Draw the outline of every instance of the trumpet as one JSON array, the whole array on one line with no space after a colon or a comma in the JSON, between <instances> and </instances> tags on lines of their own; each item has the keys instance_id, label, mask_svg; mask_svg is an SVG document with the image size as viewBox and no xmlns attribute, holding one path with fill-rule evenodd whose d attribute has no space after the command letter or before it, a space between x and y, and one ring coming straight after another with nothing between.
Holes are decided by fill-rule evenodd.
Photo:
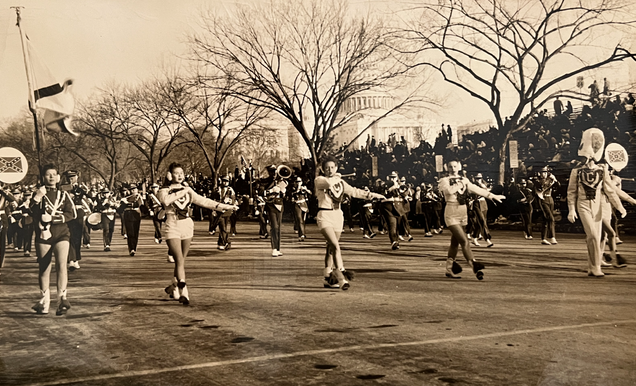
<instances>
[{"instance_id":1,"label":"trumpet","mask_svg":"<svg viewBox=\"0 0 636 386\"><path fill-rule=\"evenodd\" d=\"M282 179L286 179L290 178L292 174L292 169L285 165L281 165L276 168L276 177Z\"/></svg>"}]
</instances>

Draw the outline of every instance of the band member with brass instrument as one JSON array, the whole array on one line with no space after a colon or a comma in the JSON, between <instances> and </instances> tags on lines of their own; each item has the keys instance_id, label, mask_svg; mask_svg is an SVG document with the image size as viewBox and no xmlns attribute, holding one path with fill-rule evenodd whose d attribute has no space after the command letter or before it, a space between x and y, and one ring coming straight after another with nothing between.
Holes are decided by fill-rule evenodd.
<instances>
[{"instance_id":1,"label":"band member with brass instrument","mask_svg":"<svg viewBox=\"0 0 636 386\"><path fill-rule=\"evenodd\" d=\"M389 180L385 187L385 199L382 200L380 206L380 210L385 220L388 230L392 249L396 250L400 248L397 230L398 219L405 213L402 204L402 198L399 181L397 172L393 171L389 176Z\"/></svg>"},{"instance_id":2,"label":"band member with brass instrument","mask_svg":"<svg viewBox=\"0 0 636 386\"><path fill-rule=\"evenodd\" d=\"M31 208L36 226L35 246L39 267L39 284L42 298L32 308L39 314L48 314L50 305L50 293L49 286L53 255L55 260L57 278L57 299L58 307L55 315L64 315L72 307L67 299L67 284L68 280L67 267L70 233L67 223L76 217L75 207L68 193L56 187L61 180L55 165L48 164L42 167L42 179L44 185L37 189L32 200Z\"/></svg>"},{"instance_id":3,"label":"band member with brass instrument","mask_svg":"<svg viewBox=\"0 0 636 386\"><path fill-rule=\"evenodd\" d=\"M272 165L267 170L269 175L264 182L266 209L270 226L269 234L271 238L272 257L283 256L280 250L281 229L283 209L284 203L283 199L288 185L287 179L291 176L291 169L284 165L276 167Z\"/></svg>"},{"instance_id":4,"label":"band member with brass instrument","mask_svg":"<svg viewBox=\"0 0 636 386\"><path fill-rule=\"evenodd\" d=\"M542 244L546 245L557 244L555 236L554 200L552 196L553 188L561 186L554 175L549 172L549 167L545 165L538 174L533 184L536 197L544 219L544 225L542 231Z\"/></svg>"},{"instance_id":5,"label":"band member with brass instrument","mask_svg":"<svg viewBox=\"0 0 636 386\"><path fill-rule=\"evenodd\" d=\"M146 202L145 204L148 209L153 222L154 230L154 241L158 244L162 242L162 235L161 231L162 223L165 219L165 213L166 212L162 211L163 207L157 195L159 190L159 184L153 183L151 186L150 192L147 195Z\"/></svg>"},{"instance_id":6,"label":"band member with brass instrument","mask_svg":"<svg viewBox=\"0 0 636 386\"><path fill-rule=\"evenodd\" d=\"M461 246L464 257L471 267L478 280L482 280L484 275L482 271L485 267L482 263L475 261L471 248L464 229L468 222L467 206L468 194L476 194L500 202L506 197L502 195L496 195L471 183L469 179L460 175L461 163L455 159L451 159L444 165L450 175L439 180L439 189L445 198L446 204L444 215L445 223L451 233L451 242L446 263L446 277L453 278L462 278L458 275L462 270L460 265L455 260L457 255L458 249Z\"/></svg>"},{"instance_id":7,"label":"band member with brass instrument","mask_svg":"<svg viewBox=\"0 0 636 386\"><path fill-rule=\"evenodd\" d=\"M112 195L110 191L107 187L103 187L98 198L95 210L101 214L101 226L103 237L103 243L104 251L107 252L111 251L110 245L112 241L112 237L114 232L116 211L118 206L117 200Z\"/></svg>"},{"instance_id":8,"label":"band member with brass instrument","mask_svg":"<svg viewBox=\"0 0 636 386\"><path fill-rule=\"evenodd\" d=\"M567 197L569 211L568 220L573 223L580 217L586 236L586 241L588 252L588 276L603 277L604 275L601 269L601 257L603 248L601 244L603 212L604 208L602 204L604 194L612 205L621 213L621 217L625 217L626 211L617 195L606 165L596 164L602 157L605 141L603 132L597 128L590 128L583 132L578 152L579 157L584 157L584 162L572 170L568 184Z\"/></svg>"},{"instance_id":9,"label":"band member with brass instrument","mask_svg":"<svg viewBox=\"0 0 636 386\"><path fill-rule=\"evenodd\" d=\"M164 227L166 243L175 261L174 275L171 285L165 288L165 292L184 305L189 305L189 292L186 284L185 261L189 251L194 229L194 224L190 214L190 208L192 204L218 211L225 211L238 210L237 206L223 204L200 196L191 188L185 184L185 174L181 165L177 163L171 163L163 186L158 193L158 197L166 212L166 219Z\"/></svg>"},{"instance_id":10,"label":"band member with brass instrument","mask_svg":"<svg viewBox=\"0 0 636 386\"><path fill-rule=\"evenodd\" d=\"M294 181L293 187L291 191L291 200L294 205L294 218L295 228L298 234L298 240L302 242L306 239L305 228L306 217L309 210L308 201L311 192L303 183L302 177L298 176Z\"/></svg>"},{"instance_id":11,"label":"band member with brass instrument","mask_svg":"<svg viewBox=\"0 0 636 386\"><path fill-rule=\"evenodd\" d=\"M81 250L83 229L86 213L86 209L88 205L85 201L87 192L78 184L79 174L76 170L68 170L63 174L64 180L61 189L67 192L71 198L77 214L75 218L68 222L68 226L70 234L69 261L68 266L71 271L80 268L79 261L81 258Z\"/></svg>"},{"instance_id":12,"label":"band member with brass instrument","mask_svg":"<svg viewBox=\"0 0 636 386\"><path fill-rule=\"evenodd\" d=\"M229 235L231 230L231 216L234 211L226 211L218 215L219 217L219 236L217 242L217 249L222 250L229 250L231 247L231 243L229 239ZM233 188L229 184L229 179L227 176L223 176L221 180L221 185L218 189L218 193L219 201L227 205L232 205L236 206L236 194Z\"/></svg>"},{"instance_id":13,"label":"band member with brass instrument","mask_svg":"<svg viewBox=\"0 0 636 386\"><path fill-rule=\"evenodd\" d=\"M7 237L9 221L8 215L6 211L9 207L11 202L14 202L15 200L12 193L5 187L0 185L0 269L4 267L4 262L6 250L7 242Z\"/></svg>"},{"instance_id":14,"label":"band member with brass instrument","mask_svg":"<svg viewBox=\"0 0 636 386\"><path fill-rule=\"evenodd\" d=\"M120 206L123 207L123 218L126 231L129 255L134 256L137 249L141 219L141 212L140 208L143 204L143 199L139 193L137 185L133 183L129 185L130 195L121 199Z\"/></svg>"},{"instance_id":15,"label":"band member with brass instrument","mask_svg":"<svg viewBox=\"0 0 636 386\"><path fill-rule=\"evenodd\" d=\"M321 168L324 175L316 178L314 182L315 192L318 202L318 212L316 217L318 228L328 243L325 257L324 288L339 288L346 291L350 286L348 281L353 279L353 272L345 269L340 249L339 240L343 231L344 217L340 205L344 194L354 197L368 200L373 199L385 199L383 195L355 188L346 183L337 172L338 164L334 157L326 157L321 163Z\"/></svg>"}]
</instances>

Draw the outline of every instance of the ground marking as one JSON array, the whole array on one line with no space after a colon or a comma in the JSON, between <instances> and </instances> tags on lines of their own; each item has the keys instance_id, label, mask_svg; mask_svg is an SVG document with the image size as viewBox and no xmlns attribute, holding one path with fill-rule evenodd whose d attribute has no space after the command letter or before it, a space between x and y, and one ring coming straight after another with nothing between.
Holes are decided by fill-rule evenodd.
<instances>
[{"instance_id":1,"label":"ground marking","mask_svg":"<svg viewBox=\"0 0 636 386\"><path fill-rule=\"evenodd\" d=\"M25 386L46 386L70 384L122 378L137 377L179 371L208 368L248 363L315 355L331 354L352 351L358 351L434 344L441 343L458 342L526 334L531 334L584 328L636 323L636 319L615 321L592 323L564 326L547 327L469 336L464 336L398 343L389 343L349 346L337 348L301 351L287 354L273 354L240 359L217 361L166 368L134 371L128 371L112 374L103 374L99 375L34 383Z\"/></svg>"}]
</instances>

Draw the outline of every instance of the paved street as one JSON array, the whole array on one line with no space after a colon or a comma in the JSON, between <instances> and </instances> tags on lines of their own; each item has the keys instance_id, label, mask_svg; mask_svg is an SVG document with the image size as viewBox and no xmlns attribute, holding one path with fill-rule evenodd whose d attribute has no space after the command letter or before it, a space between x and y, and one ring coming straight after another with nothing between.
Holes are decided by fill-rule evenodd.
<instances>
[{"instance_id":1,"label":"paved street","mask_svg":"<svg viewBox=\"0 0 636 386\"><path fill-rule=\"evenodd\" d=\"M486 264L485 279L478 282L462 260L463 276L459 281L444 277L444 265L450 232L427 239L419 228L414 231L415 241L402 243L400 251L391 251L387 235L364 241L359 229L343 235L342 244L346 267L357 273L349 291L322 289L324 242L314 225L308 226L308 240L299 244L290 223L283 224L282 257L272 258L269 240L259 240L256 223L240 222L230 251L216 251L216 236L207 235L207 222L198 222L187 266L191 305L186 307L167 297L163 290L171 281L173 265L166 262L167 246L153 244L150 221L143 220L138 255L129 257L117 225L112 252L102 252L100 232L94 232L91 250L84 249L80 269L69 274L69 297L72 307L66 316L55 317L53 300L50 315L35 315L30 307L39 299L36 259L10 251L0 279L0 385L448 385L635 385L636 377L636 236L623 236L622 255L633 264L623 269L606 268L604 279L586 276L586 251L583 234L558 234L559 245L543 246L538 239L526 241L521 232L494 231L494 248L474 248L477 258Z\"/></svg>"}]
</instances>

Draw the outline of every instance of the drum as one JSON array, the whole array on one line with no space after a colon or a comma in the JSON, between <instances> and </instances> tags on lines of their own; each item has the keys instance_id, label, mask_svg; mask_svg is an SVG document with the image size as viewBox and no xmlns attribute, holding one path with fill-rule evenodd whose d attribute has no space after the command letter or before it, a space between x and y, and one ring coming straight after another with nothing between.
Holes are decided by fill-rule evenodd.
<instances>
[{"instance_id":1,"label":"drum","mask_svg":"<svg viewBox=\"0 0 636 386\"><path fill-rule=\"evenodd\" d=\"M86 222L92 230L96 230L100 229L101 225L101 213L95 212L96 213L91 213L87 218Z\"/></svg>"}]
</instances>

